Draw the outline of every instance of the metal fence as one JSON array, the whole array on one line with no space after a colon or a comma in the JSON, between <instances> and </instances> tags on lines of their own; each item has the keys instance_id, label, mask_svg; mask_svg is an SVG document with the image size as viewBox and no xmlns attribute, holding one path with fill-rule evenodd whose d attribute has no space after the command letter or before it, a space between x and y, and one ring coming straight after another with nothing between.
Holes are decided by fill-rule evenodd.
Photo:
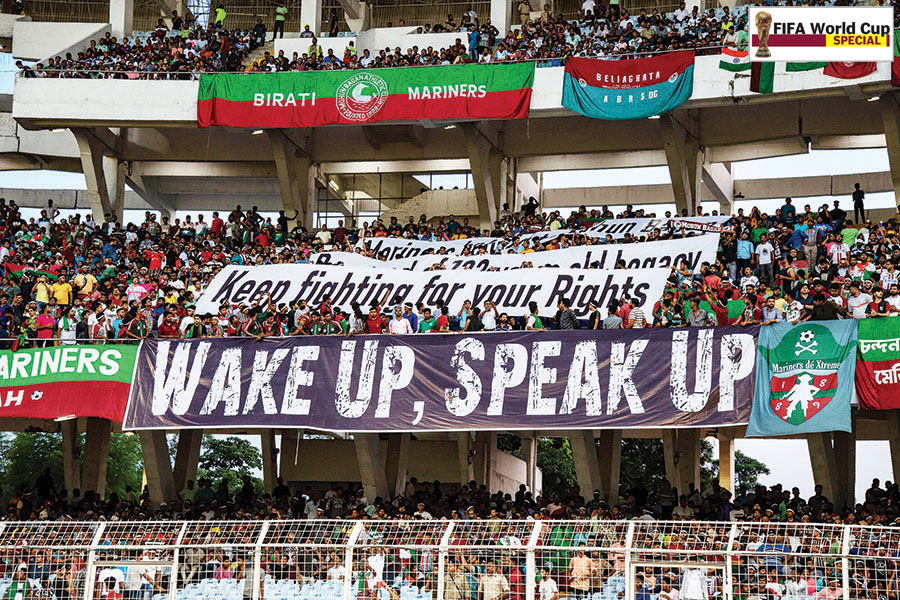
<instances>
[{"instance_id":1,"label":"metal fence","mask_svg":"<svg viewBox=\"0 0 900 600\"><path fill-rule=\"evenodd\" d=\"M373 520L69 522L0 522L0 597L12 600L51 598L58 600L543 600L752 600L836 600L840 598L880 600L899 596L900 527L832 525L805 522L751 523L677 521L429 520Z\"/></svg>"}]
</instances>

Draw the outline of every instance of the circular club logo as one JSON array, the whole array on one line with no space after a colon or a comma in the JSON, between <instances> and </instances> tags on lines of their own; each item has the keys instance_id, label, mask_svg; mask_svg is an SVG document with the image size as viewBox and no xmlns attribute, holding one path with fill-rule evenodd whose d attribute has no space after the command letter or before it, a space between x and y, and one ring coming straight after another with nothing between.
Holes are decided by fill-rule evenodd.
<instances>
[{"instance_id":1,"label":"circular club logo","mask_svg":"<svg viewBox=\"0 0 900 600\"><path fill-rule=\"evenodd\" d=\"M372 118L385 104L388 96L388 86L384 79L371 73L363 72L352 76L345 80L339 87L336 94L336 103L339 114L346 119L352 121L366 121Z\"/></svg>"}]
</instances>

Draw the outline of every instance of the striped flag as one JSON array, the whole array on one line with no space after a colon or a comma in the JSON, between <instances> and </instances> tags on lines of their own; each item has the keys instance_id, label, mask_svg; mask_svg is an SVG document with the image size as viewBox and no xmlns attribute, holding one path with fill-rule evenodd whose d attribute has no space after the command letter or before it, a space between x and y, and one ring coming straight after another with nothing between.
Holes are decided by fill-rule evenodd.
<instances>
[{"instance_id":1,"label":"striped flag","mask_svg":"<svg viewBox=\"0 0 900 600\"><path fill-rule=\"evenodd\" d=\"M775 64L771 62L753 62L751 70L750 92L759 93L772 93L773 89Z\"/></svg>"},{"instance_id":2,"label":"striped flag","mask_svg":"<svg viewBox=\"0 0 900 600\"><path fill-rule=\"evenodd\" d=\"M733 72L740 72L750 69L749 52L745 50L743 51L730 48L723 48L722 55L719 66L722 69Z\"/></svg>"}]
</instances>

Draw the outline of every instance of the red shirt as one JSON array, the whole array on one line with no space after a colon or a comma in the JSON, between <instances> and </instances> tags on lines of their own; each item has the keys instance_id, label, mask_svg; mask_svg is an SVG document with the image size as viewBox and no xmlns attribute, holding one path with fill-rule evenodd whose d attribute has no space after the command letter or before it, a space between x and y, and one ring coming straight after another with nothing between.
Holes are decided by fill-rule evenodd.
<instances>
[{"instance_id":1,"label":"red shirt","mask_svg":"<svg viewBox=\"0 0 900 600\"><path fill-rule=\"evenodd\" d=\"M212 220L210 229L211 233L217 237L221 235L224 226L224 222L221 218L217 218Z\"/></svg>"},{"instance_id":2,"label":"red shirt","mask_svg":"<svg viewBox=\"0 0 900 600\"><path fill-rule=\"evenodd\" d=\"M366 324L366 331L371 334L376 333L381 333L387 327L384 320L381 316L377 316L373 319L372 317L367 317Z\"/></svg>"},{"instance_id":3,"label":"red shirt","mask_svg":"<svg viewBox=\"0 0 900 600\"><path fill-rule=\"evenodd\" d=\"M437 316L436 322L437 330L443 330L449 328L449 317L443 315Z\"/></svg>"}]
</instances>

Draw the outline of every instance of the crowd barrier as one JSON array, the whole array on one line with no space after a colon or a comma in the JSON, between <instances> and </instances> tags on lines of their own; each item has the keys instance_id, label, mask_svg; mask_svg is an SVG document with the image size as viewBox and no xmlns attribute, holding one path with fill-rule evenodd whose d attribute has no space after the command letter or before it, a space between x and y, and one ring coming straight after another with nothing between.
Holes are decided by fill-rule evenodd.
<instances>
[{"instance_id":1,"label":"crowd barrier","mask_svg":"<svg viewBox=\"0 0 900 600\"><path fill-rule=\"evenodd\" d=\"M682 521L420 520L372 520L69 522L0 522L0 597L21 600L40 597L61 600L512 600L695 600L724 599L835 600L839 598L897 598L897 562L900 558L900 528L802 523L743 523Z\"/></svg>"}]
</instances>

